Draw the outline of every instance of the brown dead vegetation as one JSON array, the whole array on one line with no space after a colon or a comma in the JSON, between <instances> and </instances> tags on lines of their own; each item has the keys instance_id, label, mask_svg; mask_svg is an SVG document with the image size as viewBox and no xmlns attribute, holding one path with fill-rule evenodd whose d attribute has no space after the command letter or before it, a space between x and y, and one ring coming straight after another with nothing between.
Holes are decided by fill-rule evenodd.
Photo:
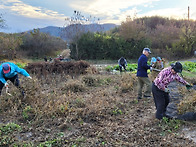
<instances>
[{"instance_id":1,"label":"brown dead vegetation","mask_svg":"<svg viewBox=\"0 0 196 147\"><path fill-rule=\"evenodd\" d=\"M30 72L33 79L30 80L20 75L21 85L26 90L26 99L23 101L19 91L11 83L9 91L13 96L6 95L4 88L2 97L0 99L0 105L1 111L0 116L2 124L8 121L21 125L23 131L17 134L11 134L11 137L15 138L15 143L22 144L32 144L37 147L40 143L57 140L55 146L106 146L108 147L113 146L117 147L122 146L182 146L195 145L195 143L181 135L176 135L176 132L170 128L173 132L162 134L167 129L162 127L163 123L154 118L155 109L153 99L143 99L142 101L138 102L136 98L137 96L136 90L137 80L135 74L123 73L122 75L116 74L100 74L86 62L82 61L61 63L60 62L50 63L39 63L29 64L26 69ZM50 66L53 70L47 70ZM78 76L73 77L73 73ZM59 137L60 132L63 136Z\"/></svg>"},{"instance_id":2,"label":"brown dead vegetation","mask_svg":"<svg viewBox=\"0 0 196 147\"><path fill-rule=\"evenodd\" d=\"M65 74L74 75L87 74L86 69L91 66L90 65L88 62L84 61L80 61L62 62L57 60L53 60L55 61L51 63L49 62L45 62L33 63L29 63L25 68L28 72L32 74L36 74L37 77L46 76L49 74Z\"/></svg>"}]
</instances>

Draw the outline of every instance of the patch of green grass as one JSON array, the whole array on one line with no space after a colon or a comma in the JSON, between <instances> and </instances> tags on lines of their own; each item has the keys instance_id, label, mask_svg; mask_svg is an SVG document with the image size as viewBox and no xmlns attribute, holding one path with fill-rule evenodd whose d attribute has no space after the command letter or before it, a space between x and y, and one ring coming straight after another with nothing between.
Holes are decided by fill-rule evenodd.
<instances>
[{"instance_id":1,"label":"patch of green grass","mask_svg":"<svg viewBox=\"0 0 196 147\"><path fill-rule=\"evenodd\" d=\"M13 143L15 142L15 138L11 136L13 135L10 135L14 132L21 131L21 127L18 125L14 123L7 123L9 124L4 125L6 124L1 125L0 128L0 146L8 146Z\"/></svg>"},{"instance_id":2,"label":"patch of green grass","mask_svg":"<svg viewBox=\"0 0 196 147\"><path fill-rule=\"evenodd\" d=\"M53 140L46 141L40 144L39 143L39 147L51 147L56 146L57 147L61 147L61 142L60 144L61 140L57 139L53 139Z\"/></svg>"},{"instance_id":3,"label":"patch of green grass","mask_svg":"<svg viewBox=\"0 0 196 147\"><path fill-rule=\"evenodd\" d=\"M24 119L28 119L29 118L29 114L28 116L29 112L33 111L32 110L31 106L26 106L23 110L22 114Z\"/></svg>"},{"instance_id":4,"label":"patch of green grass","mask_svg":"<svg viewBox=\"0 0 196 147\"><path fill-rule=\"evenodd\" d=\"M112 114L117 115L122 115L123 113L121 109L117 108L115 108L112 112Z\"/></svg>"},{"instance_id":5,"label":"patch of green grass","mask_svg":"<svg viewBox=\"0 0 196 147\"><path fill-rule=\"evenodd\" d=\"M5 125L2 125L0 128L0 135L6 135L13 132L13 131L17 131L21 130L21 127L18 125L14 123L9 123Z\"/></svg>"},{"instance_id":6,"label":"patch of green grass","mask_svg":"<svg viewBox=\"0 0 196 147\"><path fill-rule=\"evenodd\" d=\"M161 127L161 131L160 135L164 135L163 136L168 133L172 133L176 134L177 131L183 123L183 121L175 119L169 119L165 117L163 117L163 118L159 124L160 129Z\"/></svg>"}]
</instances>

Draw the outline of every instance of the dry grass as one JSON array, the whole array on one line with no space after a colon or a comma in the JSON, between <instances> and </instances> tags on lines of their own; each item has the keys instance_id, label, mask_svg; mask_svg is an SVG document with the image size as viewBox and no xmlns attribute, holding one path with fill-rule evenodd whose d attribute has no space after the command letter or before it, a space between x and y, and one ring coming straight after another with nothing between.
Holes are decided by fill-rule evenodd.
<instances>
[{"instance_id":1,"label":"dry grass","mask_svg":"<svg viewBox=\"0 0 196 147\"><path fill-rule=\"evenodd\" d=\"M22 76L20 78L22 86L26 93L26 99L23 101L22 97L19 90L11 84L9 90L12 96L8 96L3 91L3 95L1 98L1 102L0 106L2 111L11 115L15 116L21 113L28 105L32 109L31 113L35 116L34 119L39 119L43 117L60 116L72 117L71 120L75 120L82 117L82 118L87 119L87 117L93 119L89 116L102 116L106 113L111 113L114 108L118 107L117 105L124 101L119 95L123 92L125 95L129 93L134 93L134 85L136 81L136 77L133 75L126 74L122 76L118 75L101 75L97 74L93 75L91 74L76 76L73 80L73 77L69 75L55 74L48 75L46 76L37 78L34 74L32 81Z\"/></svg>"},{"instance_id":2,"label":"dry grass","mask_svg":"<svg viewBox=\"0 0 196 147\"><path fill-rule=\"evenodd\" d=\"M196 112L196 91L193 89L189 90L189 92L186 91L188 90L184 87L181 87L180 90L183 94L184 96L183 100L181 101L178 107L179 113L184 114L186 112Z\"/></svg>"},{"instance_id":3,"label":"dry grass","mask_svg":"<svg viewBox=\"0 0 196 147\"><path fill-rule=\"evenodd\" d=\"M61 73L62 74L52 73L43 76L32 74L31 75L34 79L30 80L20 75L21 84L27 95L25 100L23 101L19 91L11 83L9 91L13 96L9 96L5 94L5 88L3 91L2 97L0 97L0 105L1 111L0 115L4 117L8 117L7 120L15 122L23 127L23 132L13 137L15 138L20 137L19 143L32 143L36 146L45 141L51 141L58 140L58 145L61 146L150 146L178 146L179 144L186 145L191 142L183 138L177 137L173 134L169 136L159 136L162 130L159 126L159 122L153 119L154 107L152 99L148 99L138 102L136 100L136 87L137 79L134 74L123 73L122 75L100 74L93 68L89 67L85 67L85 74L74 74L76 75ZM58 136L59 133L64 134L62 138ZM25 134L33 134L29 137Z\"/></svg>"}]
</instances>

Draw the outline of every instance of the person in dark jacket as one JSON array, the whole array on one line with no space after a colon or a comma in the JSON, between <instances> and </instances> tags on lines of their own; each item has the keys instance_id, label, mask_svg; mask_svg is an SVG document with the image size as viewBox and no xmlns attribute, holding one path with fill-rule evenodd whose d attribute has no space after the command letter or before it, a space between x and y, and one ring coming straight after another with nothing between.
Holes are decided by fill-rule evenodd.
<instances>
[{"instance_id":1,"label":"person in dark jacket","mask_svg":"<svg viewBox=\"0 0 196 147\"><path fill-rule=\"evenodd\" d=\"M32 79L30 75L28 74L26 70L23 69L18 67L16 64L10 62L6 62L0 65L0 94L1 96L1 92L4 86L7 87L8 87L7 79L8 80L10 80L16 87L20 88L19 85L18 73L19 73L28 78ZM21 92L24 98L25 94L24 96L24 91L22 90Z\"/></svg>"},{"instance_id":2,"label":"person in dark jacket","mask_svg":"<svg viewBox=\"0 0 196 147\"><path fill-rule=\"evenodd\" d=\"M122 72L122 66L126 72L126 70L127 62L125 58L123 57L122 57L118 60L119 68L120 68L120 72Z\"/></svg>"},{"instance_id":3,"label":"person in dark jacket","mask_svg":"<svg viewBox=\"0 0 196 147\"><path fill-rule=\"evenodd\" d=\"M44 58L45 63L46 62L48 61L48 60L46 56Z\"/></svg>"},{"instance_id":4,"label":"person in dark jacket","mask_svg":"<svg viewBox=\"0 0 196 147\"><path fill-rule=\"evenodd\" d=\"M151 52L149 48L144 48L143 51L142 55L139 57L138 62L137 74L138 80L138 100L142 98L142 90L144 86L144 84L146 84L147 88L144 94L145 99L146 98L150 98L151 96L151 82L149 78L148 77L147 70L153 67L150 66L152 65L147 65L148 58L147 58Z\"/></svg>"}]
</instances>

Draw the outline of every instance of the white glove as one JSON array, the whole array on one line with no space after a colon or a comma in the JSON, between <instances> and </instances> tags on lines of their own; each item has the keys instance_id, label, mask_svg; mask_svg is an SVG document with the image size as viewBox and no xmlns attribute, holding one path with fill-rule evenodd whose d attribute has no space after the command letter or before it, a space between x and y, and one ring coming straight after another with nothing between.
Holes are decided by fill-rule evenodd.
<instances>
[{"instance_id":1,"label":"white glove","mask_svg":"<svg viewBox=\"0 0 196 147\"><path fill-rule=\"evenodd\" d=\"M9 84L7 82L4 84L6 88L7 88Z\"/></svg>"},{"instance_id":2,"label":"white glove","mask_svg":"<svg viewBox=\"0 0 196 147\"><path fill-rule=\"evenodd\" d=\"M166 89L165 87L164 92L169 93L170 93L170 91L167 87Z\"/></svg>"},{"instance_id":3,"label":"white glove","mask_svg":"<svg viewBox=\"0 0 196 147\"><path fill-rule=\"evenodd\" d=\"M33 77L29 76L26 78L33 79L31 78Z\"/></svg>"},{"instance_id":4,"label":"white glove","mask_svg":"<svg viewBox=\"0 0 196 147\"><path fill-rule=\"evenodd\" d=\"M150 68L151 73L153 68L151 67L150 67Z\"/></svg>"}]
</instances>

